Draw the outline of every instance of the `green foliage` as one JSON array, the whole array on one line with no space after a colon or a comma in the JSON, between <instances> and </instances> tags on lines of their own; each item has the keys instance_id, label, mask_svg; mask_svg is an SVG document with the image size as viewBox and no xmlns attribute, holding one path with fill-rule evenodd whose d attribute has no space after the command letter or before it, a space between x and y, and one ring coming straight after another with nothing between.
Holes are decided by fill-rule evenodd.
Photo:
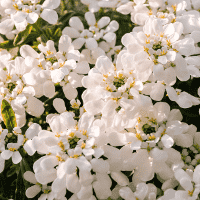
<instances>
[{"instance_id":1,"label":"green foliage","mask_svg":"<svg viewBox=\"0 0 200 200\"><path fill-rule=\"evenodd\" d=\"M4 49L13 48L14 47L13 42L13 40L8 40L0 43L0 48Z\"/></svg>"},{"instance_id":2,"label":"green foliage","mask_svg":"<svg viewBox=\"0 0 200 200\"><path fill-rule=\"evenodd\" d=\"M6 127L7 128L9 133L11 133L13 129L13 128L17 126L15 114L10 104L4 99L2 100L1 109L1 113L3 120L4 123Z\"/></svg>"},{"instance_id":3,"label":"green foliage","mask_svg":"<svg viewBox=\"0 0 200 200\"><path fill-rule=\"evenodd\" d=\"M29 35L30 35L33 28L34 27L30 24L29 24L24 31L18 33L15 38L13 43L15 47L16 46L20 45L25 44L27 43L27 39Z\"/></svg>"}]
</instances>

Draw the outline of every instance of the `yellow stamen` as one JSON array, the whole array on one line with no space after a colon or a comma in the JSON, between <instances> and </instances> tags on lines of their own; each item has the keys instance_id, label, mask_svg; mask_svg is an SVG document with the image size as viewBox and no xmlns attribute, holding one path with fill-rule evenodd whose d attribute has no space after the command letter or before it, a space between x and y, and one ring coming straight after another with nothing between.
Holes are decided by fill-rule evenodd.
<instances>
[{"instance_id":1,"label":"yellow stamen","mask_svg":"<svg viewBox=\"0 0 200 200\"><path fill-rule=\"evenodd\" d=\"M143 141L141 135L138 133L136 133L136 137L141 141Z\"/></svg>"},{"instance_id":2,"label":"yellow stamen","mask_svg":"<svg viewBox=\"0 0 200 200\"><path fill-rule=\"evenodd\" d=\"M86 145L86 143L82 142L81 148L84 149Z\"/></svg>"},{"instance_id":3,"label":"yellow stamen","mask_svg":"<svg viewBox=\"0 0 200 200\"><path fill-rule=\"evenodd\" d=\"M176 21L176 17L172 19L171 22L171 23L175 23Z\"/></svg>"},{"instance_id":4,"label":"yellow stamen","mask_svg":"<svg viewBox=\"0 0 200 200\"><path fill-rule=\"evenodd\" d=\"M72 106L72 108L77 109L79 108L79 105L75 102Z\"/></svg>"},{"instance_id":5,"label":"yellow stamen","mask_svg":"<svg viewBox=\"0 0 200 200\"><path fill-rule=\"evenodd\" d=\"M73 132L72 131L69 135L70 137L74 137L75 133Z\"/></svg>"},{"instance_id":6,"label":"yellow stamen","mask_svg":"<svg viewBox=\"0 0 200 200\"><path fill-rule=\"evenodd\" d=\"M56 157L58 161L62 162L65 161L65 160L61 158L61 157L57 155Z\"/></svg>"},{"instance_id":7,"label":"yellow stamen","mask_svg":"<svg viewBox=\"0 0 200 200\"><path fill-rule=\"evenodd\" d=\"M15 148L9 148L8 150L12 151L13 152L17 151L17 149Z\"/></svg>"},{"instance_id":8,"label":"yellow stamen","mask_svg":"<svg viewBox=\"0 0 200 200\"><path fill-rule=\"evenodd\" d=\"M62 141L61 140L58 144L60 148L64 151L65 149L65 147Z\"/></svg>"}]
</instances>

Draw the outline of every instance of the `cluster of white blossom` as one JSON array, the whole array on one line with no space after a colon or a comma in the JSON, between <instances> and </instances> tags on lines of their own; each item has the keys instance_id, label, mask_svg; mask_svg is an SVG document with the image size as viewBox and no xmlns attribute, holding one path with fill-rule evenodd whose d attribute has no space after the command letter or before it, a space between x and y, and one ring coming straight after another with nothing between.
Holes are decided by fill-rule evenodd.
<instances>
[{"instance_id":1,"label":"cluster of white blossom","mask_svg":"<svg viewBox=\"0 0 200 200\"><path fill-rule=\"evenodd\" d=\"M36 23L39 17L40 17L46 21L51 24L56 24L58 19L58 15L56 11L54 9L58 8L60 4L60 0L45 0L41 6L40 1L42 0L0 0L0 14L1 18L0 23L0 34L7 35L5 36L9 39L13 39L15 35L19 33L20 32L25 30L28 24L32 24Z\"/></svg>"},{"instance_id":2,"label":"cluster of white blossom","mask_svg":"<svg viewBox=\"0 0 200 200\"><path fill-rule=\"evenodd\" d=\"M33 156L36 152L41 157L33 163L33 171L26 171L23 175L24 179L33 185L26 190L26 196L31 199L40 194L39 200L67 200L66 193L72 194L68 200L95 200L99 199L151 200L195 200L199 198L200 190L200 133L194 125L181 122L183 117L179 109L171 109L169 104L162 101L164 96L168 96L169 100L177 103L179 107L183 109L192 107L200 104L200 98L174 87L177 81L186 81L200 77L200 49L197 45L200 41L200 15L198 11L200 4L199 0L80 0L89 7L89 11L84 14L89 28L85 29L79 17L74 16L69 19L69 25L63 29L57 47L52 40L37 45L37 51L27 44L20 47L20 56L13 57L7 50L0 50L0 106L5 99L11 106L16 116L16 126L10 133L0 125L0 173L5 169L5 161L11 158L14 164L20 163L24 155ZM45 0L41 6L39 0L0 0L0 13L2 17L0 25L0 33L5 35L9 39L13 39L15 33L25 30L27 24L34 24L39 17L54 25L57 21L58 16L55 10L60 4L59 0ZM106 15L97 21L94 12L98 11L101 7L116 8L118 12L130 16L133 23L137 24L130 33L126 33L121 39L122 46L116 46L116 32L119 28L119 23ZM29 123L29 128L23 133L22 129L26 123L26 113L38 118L45 112L45 104L40 98L53 99L52 106L57 113L51 113L46 115L46 122L49 126L46 131L39 123ZM66 110L65 101L69 101L73 111ZM84 90L79 100L78 90L81 86ZM151 182L155 177L159 182L160 186ZM55 98L59 92L64 94L62 98ZM5 119L0 112L0 122ZM200 96L200 86L196 94ZM56 91L58 85L62 90ZM178 152L177 147L183 150Z\"/></svg>"}]
</instances>

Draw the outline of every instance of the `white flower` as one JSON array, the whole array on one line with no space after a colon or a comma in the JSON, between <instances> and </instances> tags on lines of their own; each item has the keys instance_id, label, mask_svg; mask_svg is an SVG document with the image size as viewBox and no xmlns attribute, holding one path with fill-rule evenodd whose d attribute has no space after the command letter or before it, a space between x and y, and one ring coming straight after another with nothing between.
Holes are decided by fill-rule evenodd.
<instances>
[{"instance_id":1,"label":"white flower","mask_svg":"<svg viewBox=\"0 0 200 200\"><path fill-rule=\"evenodd\" d=\"M15 164L19 163L22 159L21 155L18 150L18 148L22 145L20 145L17 143L8 143L7 146L8 150L4 150L1 154L1 157L6 160L8 160L11 156L12 158L12 162ZM18 137L19 139L19 134ZM22 134L21 136L23 137Z\"/></svg>"}]
</instances>

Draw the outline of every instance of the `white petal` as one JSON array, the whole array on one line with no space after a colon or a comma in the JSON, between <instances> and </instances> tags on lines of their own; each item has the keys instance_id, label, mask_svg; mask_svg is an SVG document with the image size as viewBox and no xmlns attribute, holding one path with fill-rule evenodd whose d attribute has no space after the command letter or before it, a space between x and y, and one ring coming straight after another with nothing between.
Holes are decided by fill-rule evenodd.
<instances>
[{"instance_id":1,"label":"white petal","mask_svg":"<svg viewBox=\"0 0 200 200\"><path fill-rule=\"evenodd\" d=\"M63 79L65 75L62 71L61 69L56 69L52 71L51 72L51 78L53 82L54 83L58 83Z\"/></svg>"},{"instance_id":2,"label":"white petal","mask_svg":"<svg viewBox=\"0 0 200 200\"><path fill-rule=\"evenodd\" d=\"M114 180L121 186L124 186L129 185L129 180L127 176L121 172L111 172L111 176L113 179Z\"/></svg>"},{"instance_id":3,"label":"white petal","mask_svg":"<svg viewBox=\"0 0 200 200\"><path fill-rule=\"evenodd\" d=\"M18 164L22 159L21 154L20 155L19 151L15 151L12 156L12 161L14 164Z\"/></svg>"},{"instance_id":4,"label":"white petal","mask_svg":"<svg viewBox=\"0 0 200 200\"><path fill-rule=\"evenodd\" d=\"M56 24L58 19L58 15L56 11L49 9L44 9L40 16L42 17L40 18L42 18L46 21L51 24Z\"/></svg>"},{"instance_id":5,"label":"white petal","mask_svg":"<svg viewBox=\"0 0 200 200\"><path fill-rule=\"evenodd\" d=\"M70 83L68 83L64 86L63 87L63 91L65 95L65 97L69 100L75 99L77 96L78 93L76 89L77 88L73 88Z\"/></svg>"},{"instance_id":6,"label":"white petal","mask_svg":"<svg viewBox=\"0 0 200 200\"><path fill-rule=\"evenodd\" d=\"M76 172L76 164L73 158L68 158L66 162L65 163L65 170L67 174L74 174L72 173Z\"/></svg>"},{"instance_id":7,"label":"white petal","mask_svg":"<svg viewBox=\"0 0 200 200\"><path fill-rule=\"evenodd\" d=\"M85 14L85 18L88 24L88 25L93 26L95 25L96 21L94 13L90 12L86 12Z\"/></svg>"},{"instance_id":8,"label":"white petal","mask_svg":"<svg viewBox=\"0 0 200 200\"><path fill-rule=\"evenodd\" d=\"M56 173L57 172L56 169L53 168L53 169L41 171L37 173L36 174L36 179L39 183L44 184L50 183L51 182L55 180L57 176Z\"/></svg>"},{"instance_id":9,"label":"white petal","mask_svg":"<svg viewBox=\"0 0 200 200\"><path fill-rule=\"evenodd\" d=\"M26 196L29 198L34 198L41 190L40 186L38 185L34 185L30 187L26 190Z\"/></svg>"},{"instance_id":10,"label":"white petal","mask_svg":"<svg viewBox=\"0 0 200 200\"><path fill-rule=\"evenodd\" d=\"M59 98L55 98L53 101L53 105L57 112L62 113L66 111L65 103L63 99Z\"/></svg>"},{"instance_id":11,"label":"white petal","mask_svg":"<svg viewBox=\"0 0 200 200\"><path fill-rule=\"evenodd\" d=\"M116 132L113 132L109 134L108 138L108 142L113 146L122 146L126 144L126 138L124 134Z\"/></svg>"},{"instance_id":12,"label":"white petal","mask_svg":"<svg viewBox=\"0 0 200 200\"><path fill-rule=\"evenodd\" d=\"M3 159L0 155L0 173L3 172L5 164L5 159Z\"/></svg>"},{"instance_id":13,"label":"white petal","mask_svg":"<svg viewBox=\"0 0 200 200\"><path fill-rule=\"evenodd\" d=\"M96 172L103 173L107 173L109 171L110 167L109 162L107 160L99 159L93 158L95 159L93 159L90 161L92 166L92 169Z\"/></svg>"},{"instance_id":14,"label":"white petal","mask_svg":"<svg viewBox=\"0 0 200 200\"><path fill-rule=\"evenodd\" d=\"M69 50L73 50L73 48L71 44L71 38L67 35L62 35L59 40L59 45L58 49L59 47L59 52L66 52L66 54Z\"/></svg>"},{"instance_id":15,"label":"white petal","mask_svg":"<svg viewBox=\"0 0 200 200\"><path fill-rule=\"evenodd\" d=\"M81 187L81 185L80 185L78 176L75 174L69 174L71 175L67 175L66 178L66 186L67 190L68 190L73 193L78 193L80 191Z\"/></svg>"},{"instance_id":16,"label":"white petal","mask_svg":"<svg viewBox=\"0 0 200 200\"><path fill-rule=\"evenodd\" d=\"M65 187L66 183L66 180L65 175L64 177L60 179L58 178L55 179L52 184L52 191L57 193L64 189L66 189L66 185Z\"/></svg>"},{"instance_id":17,"label":"white petal","mask_svg":"<svg viewBox=\"0 0 200 200\"><path fill-rule=\"evenodd\" d=\"M106 41L106 42L110 43L114 40L116 39L116 34L112 32L109 32L107 33L103 36L104 41L105 39Z\"/></svg>"},{"instance_id":18,"label":"white petal","mask_svg":"<svg viewBox=\"0 0 200 200\"><path fill-rule=\"evenodd\" d=\"M108 74L109 72L113 72L114 70L114 66L113 64L107 56L101 56L97 59L95 67L103 74Z\"/></svg>"},{"instance_id":19,"label":"white petal","mask_svg":"<svg viewBox=\"0 0 200 200\"><path fill-rule=\"evenodd\" d=\"M86 45L88 49L92 50L97 48L98 46L98 45L97 41L93 38L90 38L86 39Z\"/></svg>"},{"instance_id":20,"label":"white petal","mask_svg":"<svg viewBox=\"0 0 200 200\"><path fill-rule=\"evenodd\" d=\"M42 4L42 8L45 9L56 9L60 4L60 0L44 0L46 1Z\"/></svg>"},{"instance_id":21,"label":"white petal","mask_svg":"<svg viewBox=\"0 0 200 200\"><path fill-rule=\"evenodd\" d=\"M27 58L25 57L29 56L34 58L38 58L39 56L39 55L31 46L27 45L23 45L20 49L20 54L23 58Z\"/></svg>"},{"instance_id":22,"label":"white petal","mask_svg":"<svg viewBox=\"0 0 200 200\"><path fill-rule=\"evenodd\" d=\"M78 17L71 17L69 21L69 25L77 30L83 31L84 29L83 23L81 21Z\"/></svg>"},{"instance_id":23,"label":"white petal","mask_svg":"<svg viewBox=\"0 0 200 200\"><path fill-rule=\"evenodd\" d=\"M82 87L81 78L82 80L81 76L74 72L70 72L68 76L68 79L70 83L73 88Z\"/></svg>"},{"instance_id":24,"label":"white petal","mask_svg":"<svg viewBox=\"0 0 200 200\"><path fill-rule=\"evenodd\" d=\"M32 156L36 151L36 150L32 144L32 140L28 140L24 145L23 147L24 149L28 154L28 155Z\"/></svg>"},{"instance_id":25,"label":"white petal","mask_svg":"<svg viewBox=\"0 0 200 200\"><path fill-rule=\"evenodd\" d=\"M103 17L99 20L97 24L100 29L104 27L109 24L110 20L110 18L106 16L104 17Z\"/></svg>"},{"instance_id":26,"label":"white petal","mask_svg":"<svg viewBox=\"0 0 200 200\"><path fill-rule=\"evenodd\" d=\"M164 77L164 70L163 65L159 64L155 65L154 64L153 71L153 72L155 76L158 81L162 81Z\"/></svg>"},{"instance_id":27,"label":"white petal","mask_svg":"<svg viewBox=\"0 0 200 200\"><path fill-rule=\"evenodd\" d=\"M166 90L169 98L171 101L177 101L178 97L178 96L174 88L169 86L166 86Z\"/></svg>"},{"instance_id":28,"label":"white petal","mask_svg":"<svg viewBox=\"0 0 200 200\"><path fill-rule=\"evenodd\" d=\"M164 73L164 77L163 80L165 84L171 86L175 84L176 82L176 75L175 71L172 67L168 67L170 68L165 69Z\"/></svg>"},{"instance_id":29,"label":"white petal","mask_svg":"<svg viewBox=\"0 0 200 200\"><path fill-rule=\"evenodd\" d=\"M161 140L163 144L166 148L171 148L173 146L174 142L173 138L169 136L166 134L161 138Z\"/></svg>"},{"instance_id":30,"label":"white petal","mask_svg":"<svg viewBox=\"0 0 200 200\"><path fill-rule=\"evenodd\" d=\"M84 107L89 114L94 115L100 113L102 110L104 105L104 101L100 100L93 100L95 101L90 101L86 103L85 103Z\"/></svg>"},{"instance_id":31,"label":"white petal","mask_svg":"<svg viewBox=\"0 0 200 200\"><path fill-rule=\"evenodd\" d=\"M158 61L159 62L162 64L166 64L167 62L168 61L166 56L159 56Z\"/></svg>"},{"instance_id":32,"label":"white petal","mask_svg":"<svg viewBox=\"0 0 200 200\"><path fill-rule=\"evenodd\" d=\"M77 167L82 171L90 171L92 168L90 162L84 157L82 156L78 158L77 163Z\"/></svg>"},{"instance_id":33,"label":"white petal","mask_svg":"<svg viewBox=\"0 0 200 200\"><path fill-rule=\"evenodd\" d=\"M11 32L14 26L14 23L12 19L7 19L3 21L0 23L0 33L5 35L6 34L10 32L10 30Z\"/></svg>"},{"instance_id":34,"label":"white petal","mask_svg":"<svg viewBox=\"0 0 200 200\"><path fill-rule=\"evenodd\" d=\"M52 98L55 94L55 87L53 82L51 81L46 81L43 85L43 87L44 95L49 98Z\"/></svg>"},{"instance_id":35,"label":"white petal","mask_svg":"<svg viewBox=\"0 0 200 200\"><path fill-rule=\"evenodd\" d=\"M67 35L71 38L79 38L80 34L78 30L74 28L70 27L65 27L62 32L63 35Z\"/></svg>"},{"instance_id":36,"label":"white petal","mask_svg":"<svg viewBox=\"0 0 200 200\"><path fill-rule=\"evenodd\" d=\"M42 130L41 126L39 124L35 123L33 123L27 130L25 133L27 138L29 139L33 139L33 137L37 136L40 130L41 131Z\"/></svg>"},{"instance_id":37,"label":"white petal","mask_svg":"<svg viewBox=\"0 0 200 200\"><path fill-rule=\"evenodd\" d=\"M34 116L39 117L44 111L44 107L42 101L41 101L34 97L29 97L27 101L27 107L26 111L30 114Z\"/></svg>"},{"instance_id":38,"label":"white petal","mask_svg":"<svg viewBox=\"0 0 200 200\"><path fill-rule=\"evenodd\" d=\"M1 154L1 157L6 160L8 160L13 154L14 153L8 150L4 150Z\"/></svg>"},{"instance_id":39,"label":"white petal","mask_svg":"<svg viewBox=\"0 0 200 200\"><path fill-rule=\"evenodd\" d=\"M89 65L87 61L84 61L77 63L77 66L73 71L80 74L87 74L88 73L90 69Z\"/></svg>"},{"instance_id":40,"label":"white petal","mask_svg":"<svg viewBox=\"0 0 200 200\"><path fill-rule=\"evenodd\" d=\"M56 165L60 164L59 163L56 157L54 156L49 156L47 157L41 161L40 166L41 164L41 166L44 170L48 170L53 169Z\"/></svg>"},{"instance_id":41,"label":"white petal","mask_svg":"<svg viewBox=\"0 0 200 200\"><path fill-rule=\"evenodd\" d=\"M150 91L150 95L152 99L157 101L161 101L163 97L165 89L165 86L164 85L160 83L156 83L153 87L151 93Z\"/></svg>"},{"instance_id":42,"label":"white petal","mask_svg":"<svg viewBox=\"0 0 200 200\"><path fill-rule=\"evenodd\" d=\"M35 174L34 173L30 171L26 171L23 175L25 180L31 183L36 184L37 182L36 177L35 179Z\"/></svg>"},{"instance_id":43,"label":"white petal","mask_svg":"<svg viewBox=\"0 0 200 200\"><path fill-rule=\"evenodd\" d=\"M22 80L23 80L25 84L30 85L36 85L38 81L38 80L35 74L31 73L27 73L23 75Z\"/></svg>"},{"instance_id":44,"label":"white petal","mask_svg":"<svg viewBox=\"0 0 200 200\"><path fill-rule=\"evenodd\" d=\"M28 23L33 24L37 21L38 17L39 17L37 13L31 12L33 13L29 13L27 17L27 19Z\"/></svg>"},{"instance_id":45,"label":"white petal","mask_svg":"<svg viewBox=\"0 0 200 200\"><path fill-rule=\"evenodd\" d=\"M18 11L17 13L13 15L13 20L17 23L19 23L23 22L26 18L28 14L26 12Z\"/></svg>"}]
</instances>

